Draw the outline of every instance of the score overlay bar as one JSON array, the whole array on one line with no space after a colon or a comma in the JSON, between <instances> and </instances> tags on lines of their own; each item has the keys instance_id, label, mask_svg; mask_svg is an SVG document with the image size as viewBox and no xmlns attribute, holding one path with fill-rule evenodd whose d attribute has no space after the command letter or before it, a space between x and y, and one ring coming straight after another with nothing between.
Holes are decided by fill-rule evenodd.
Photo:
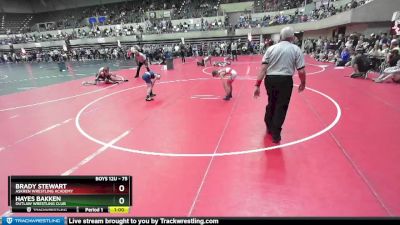
<instances>
[{"instance_id":1,"label":"score overlay bar","mask_svg":"<svg viewBox=\"0 0 400 225\"><path fill-rule=\"evenodd\" d=\"M10 176L8 182L9 195L8 196L8 204L14 212L92 212L101 213L110 211L108 207L128 207L132 205L132 176L108 176Z\"/></svg>"}]
</instances>

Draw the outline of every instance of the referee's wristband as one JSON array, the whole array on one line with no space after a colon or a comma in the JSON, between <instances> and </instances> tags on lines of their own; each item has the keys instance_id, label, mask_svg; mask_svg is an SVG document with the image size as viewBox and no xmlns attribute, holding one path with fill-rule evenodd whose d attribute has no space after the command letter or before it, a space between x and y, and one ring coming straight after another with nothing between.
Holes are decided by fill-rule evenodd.
<instances>
[{"instance_id":1,"label":"referee's wristband","mask_svg":"<svg viewBox=\"0 0 400 225\"><path fill-rule=\"evenodd\" d=\"M260 86L262 82L262 80L257 80L255 86L260 87Z\"/></svg>"}]
</instances>

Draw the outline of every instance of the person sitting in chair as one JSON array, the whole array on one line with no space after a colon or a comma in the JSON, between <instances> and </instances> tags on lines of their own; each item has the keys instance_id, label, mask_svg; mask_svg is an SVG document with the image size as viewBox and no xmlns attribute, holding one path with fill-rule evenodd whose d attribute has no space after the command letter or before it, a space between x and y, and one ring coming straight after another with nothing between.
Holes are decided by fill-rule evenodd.
<instances>
[{"instance_id":1,"label":"person sitting in chair","mask_svg":"<svg viewBox=\"0 0 400 225\"><path fill-rule=\"evenodd\" d=\"M360 51L357 51L357 54L354 59L352 63L352 66L355 72L350 75L351 78L366 77L367 75L367 73L370 67L370 62L368 58L364 55L362 50L358 50Z\"/></svg>"},{"instance_id":2,"label":"person sitting in chair","mask_svg":"<svg viewBox=\"0 0 400 225\"><path fill-rule=\"evenodd\" d=\"M380 76L374 80L377 83L381 83L390 78L392 78L393 82L400 83L400 57L398 49L394 49L389 57L390 57L389 62L390 67L386 68Z\"/></svg>"}]
</instances>

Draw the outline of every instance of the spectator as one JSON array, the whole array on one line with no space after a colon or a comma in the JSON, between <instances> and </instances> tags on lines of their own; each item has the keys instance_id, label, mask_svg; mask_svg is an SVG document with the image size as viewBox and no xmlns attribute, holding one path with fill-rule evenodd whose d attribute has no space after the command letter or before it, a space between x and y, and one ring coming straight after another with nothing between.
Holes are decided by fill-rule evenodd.
<instances>
[{"instance_id":1,"label":"spectator","mask_svg":"<svg viewBox=\"0 0 400 225\"><path fill-rule=\"evenodd\" d=\"M345 48L344 48L341 54L341 56L336 65L337 66L345 66L350 60L350 53L347 47Z\"/></svg>"},{"instance_id":2,"label":"spectator","mask_svg":"<svg viewBox=\"0 0 400 225\"><path fill-rule=\"evenodd\" d=\"M354 59L352 63L352 66L354 70L354 73L351 74L350 78L364 77L366 76L369 69L370 62L369 61L367 57L363 54L363 50L359 50L358 52L357 50L357 54Z\"/></svg>"},{"instance_id":3,"label":"spectator","mask_svg":"<svg viewBox=\"0 0 400 225\"><path fill-rule=\"evenodd\" d=\"M381 83L390 78L392 78L393 82L400 83L400 60L399 49L397 48L395 49L393 49L391 53L392 56L391 57L390 67L386 68L380 76L374 80L377 83Z\"/></svg>"}]
</instances>

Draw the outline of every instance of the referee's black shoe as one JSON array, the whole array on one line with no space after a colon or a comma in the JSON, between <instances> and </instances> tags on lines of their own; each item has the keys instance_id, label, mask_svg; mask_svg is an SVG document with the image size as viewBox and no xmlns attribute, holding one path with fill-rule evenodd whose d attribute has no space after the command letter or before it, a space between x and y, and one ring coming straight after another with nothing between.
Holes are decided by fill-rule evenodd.
<instances>
[{"instance_id":1,"label":"referee's black shoe","mask_svg":"<svg viewBox=\"0 0 400 225\"><path fill-rule=\"evenodd\" d=\"M273 133L272 137L273 141L272 139L273 143L280 143L281 139L281 136L279 135L274 135Z\"/></svg>"}]
</instances>

